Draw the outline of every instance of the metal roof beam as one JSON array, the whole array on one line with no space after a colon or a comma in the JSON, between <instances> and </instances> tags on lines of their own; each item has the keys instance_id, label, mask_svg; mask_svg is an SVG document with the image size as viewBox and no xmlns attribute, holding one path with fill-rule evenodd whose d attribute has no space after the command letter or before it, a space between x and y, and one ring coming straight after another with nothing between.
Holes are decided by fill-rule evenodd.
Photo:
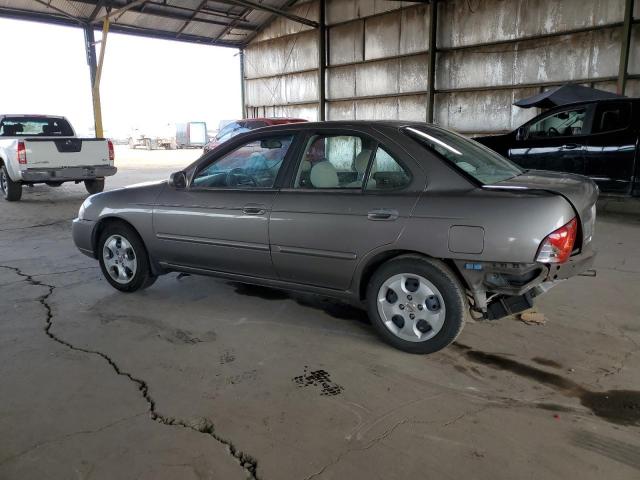
<instances>
[{"instance_id":1,"label":"metal roof beam","mask_svg":"<svg viewBox=\"0 0 640 480\"><path fill-rule=\"evenodd\" d=\"M135 7L143 4L147 2L147 0L134 0L129 3L125 5L120 8L114 10L108 11L106 15L103 15L94 19L93 22L100 22L106 19L110 19L116 16L120 15L129 10Z\"/></svg>"},{"instance_id":2,"label":"metal roof beam","mask_svg":"<svg viewBox=\"0 0 640 480\"><path fill-rule=\"evenodd\" d=\"M173 7L172 5L162 4L147 0L141 3L136 2L136 4L129 7L125 4L118 2L112 2L112 5L119 5L118 11L124 13L121 8L128 7L127 9L136 12L185 22L189 20L192 15L178 14L171 10L172 9L183 11L188 10L183 7ZM193 21L221 26L228 27L231 23L218 20L197 17ZM241 22L234 26L244 29L254 31L258 29L258 25L245 22ZM75 0L84 3L96 4L89 0ZM92 22L97 23L101 19L96 19ZM193 14L194 10L189 9L189 13ZM114 10L111 15L118 13ZM229 20L235 20L230 17ZM144 12L141 11L144 7Z\"/></svg>"},{"instance_id":3,"label":"metal roof beam","mask_svg":"<svg viewBox=\"0 0 640 480\"><path fill-rule=\"evenodd\" d=\"M241 6L258 10L269 12L277 16L283 17L296 22L315 28L319 28L319 23L290 13L280 9L264 4L257 3L249 0L217 0L218 2L223 3Z\"/></svg>"},{"instance_id":4,"label":"metal roof beam","mask_svg":"<svg viewBox=\"0 0 640 480\"><path fill-rule=\"evenodd\" d=\"M42 0L34 0L38 3L64 16L81 24L82 20L75 16L65 11L46 2Z\"/></svg>"},{"instance_id":5,"label":"metal roof beam","mask_svg":"<svg viewBox=\"0 0 640 480\"><path fill-rule=\"evenodd\" d=\"M180 35L196 17L201 11L202 9L206 4L208 0L202 0L198 6L189 19L187 19L180 29L177 32L178 35Z\"/></svg>"}]
</instances>

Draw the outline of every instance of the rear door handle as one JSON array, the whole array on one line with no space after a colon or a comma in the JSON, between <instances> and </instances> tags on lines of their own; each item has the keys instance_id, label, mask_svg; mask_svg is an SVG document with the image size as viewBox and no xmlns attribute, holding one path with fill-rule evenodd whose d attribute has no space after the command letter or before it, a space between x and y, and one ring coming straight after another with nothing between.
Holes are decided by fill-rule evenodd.
<instances>
[{"instance_id":1,"label":"rear door handle","mask_svg":"<svg viewBox=\"0 0 640 480\"><path fill-rule=\"evenodd\" d=\"M249 215L262 215L264 214L266 210L264 206L262 205L245 205L242 210L244 214Z\"/></svg>"},{"instance_id":2,"label":"rear door handle","mask_svg":"<svg viewBox=\"0 0 640 480\"><path fill-rule=\"evenodd\" d=\"M398 211L393 209L386 209L376 209L369 211L367 216L368 220L377 221L391 221L396 220L399 216Z\"/></svg>"}]
</instances>

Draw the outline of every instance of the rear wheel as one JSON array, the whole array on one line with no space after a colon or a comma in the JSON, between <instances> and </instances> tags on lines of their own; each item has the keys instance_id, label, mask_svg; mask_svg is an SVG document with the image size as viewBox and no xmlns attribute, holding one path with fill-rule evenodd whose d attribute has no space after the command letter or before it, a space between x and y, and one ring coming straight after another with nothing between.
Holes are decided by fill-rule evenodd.
<instances>
[{"instance_id":1,"label":"rear wheel","mask_svg":"<svg viewBox=\"0 0 640 480\"><path fill-rule=\"evenodd\" d=\"M22 191L22 186L20 183L12 181L9 175L5 165L0 166L0 191L4 199L8 201L18 201L21 199Z\"/></svg>"},{"instance_id":2,"label":"rear wheel","mask_svg":"<svg viewBox=\"0 0 640 480\"><path fill-rule=\"evenodd\" d=\"M388 343L399 349L410 353L423 354L436 352L453 342L462 330L466 311L464 292L456 277L445 264L439 261L417 256L403 256L389 261L381 266L372 277L367 290L367 305L370 318L379 335Z\"/></svg>"},{"instance_id":3,"label":"rear wheel","mask_svg":"<svg viewBox=\"0 0 640 480\"><path fill-rule=\"evenodd\" d=\"M104 276L113 287L124 292L133 292L137 290L147 288L155 282L156 278L151 272L147 252L142 240L134 229L123 223L110 224L101 234L98 245L99 262Z\"/></svg>"},{"instance_id":4,"label":"rear wheel","mask_svg":"<svg viewBox=\"0 0 640 480\"><path fill-rule=\"evenodd\" d=\"M103 191L105 182L104 178L100 178L102 179L98 179L86 180L84 181L85 187L88 193L91 194L99 193Z\"/></svg>"}]
</instances>

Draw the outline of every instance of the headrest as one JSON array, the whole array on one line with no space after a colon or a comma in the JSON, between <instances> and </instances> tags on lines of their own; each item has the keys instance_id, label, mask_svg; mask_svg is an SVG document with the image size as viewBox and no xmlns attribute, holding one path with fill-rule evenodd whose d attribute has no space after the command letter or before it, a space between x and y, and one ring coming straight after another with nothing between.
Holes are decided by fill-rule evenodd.
<instances>
[{"instance_id":1,"label":"headrest","mask_svg":"<svg viewBox=\"0 0 640 480\"><path fill-rule=\"evenodd\" d=\"M19 124L12 124L14 125L8 124L10 125L4 125L3 131L5 136L12 136L17 134L23 132L23 125Z\"/></svg>"},{"instance_id":2,"label":"headrest","mask_svg":"<svg viewBox=\"0 0 640 480\"><path fill-rule=\"evenodd\" d=\"M354 163L355 168L357 172L362 173L366 171L371 154L371 150L363 149L356 157Z\"/></svg>"},{"instance_id":3,"label":"headrest","mask_svg":"<svg viewBox=\"0 0 640 480\"><path fill-rule=\"evenodd\" d=\"M322 161L313 165L310 174L310 179L311 183L314 188L337 188L339 185L339 181L336 169L329 161Z\"/></svg>"}]
</instances>

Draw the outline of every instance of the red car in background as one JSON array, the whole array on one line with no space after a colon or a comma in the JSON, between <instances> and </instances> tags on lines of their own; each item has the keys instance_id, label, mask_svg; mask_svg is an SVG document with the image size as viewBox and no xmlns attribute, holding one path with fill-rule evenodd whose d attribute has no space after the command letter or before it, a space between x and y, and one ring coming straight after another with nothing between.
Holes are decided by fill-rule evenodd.
<instances>
[{"instance_id":1,"label":"red car in background","mask_svg":"<svg viewBox=\"0 0 640 480\"><path fill-rule=\"evenodd\" d=\"M268 126L295 123L307 122L307 120L298 118L253 118L251 119L239 120L231 122L221 129L216 136L207 143L204 148L204 154L212 150L220 144L241 133L247 132L251 130Z\"/></svg>"}]
</instances>

